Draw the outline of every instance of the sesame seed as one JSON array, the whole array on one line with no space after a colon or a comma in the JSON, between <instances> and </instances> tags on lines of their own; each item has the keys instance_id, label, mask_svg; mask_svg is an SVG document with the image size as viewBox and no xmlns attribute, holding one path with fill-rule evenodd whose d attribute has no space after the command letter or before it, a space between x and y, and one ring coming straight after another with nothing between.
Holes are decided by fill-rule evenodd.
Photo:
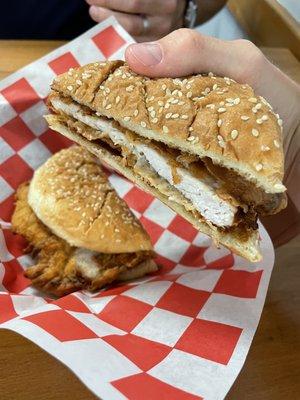
<instances>
[{"instance_id":1,"label":"sesame seed","mask_svg":"<svg viewBox=\"0 0 300 400\"><path fill-rule=\"evenodd\" d=\"M283 123L282 119L279 118L277 121L278 124L281 128L283 124Z\"/></svg>"},{"instance_id":2,"label":"sesame seed","mask_svg":"<svg viewBox=\"0 0 300 400\"><path fill-rule=\"evenodd\" d=\"M72 91L73 90L73 86L69 85L68 87L67 85L67 90Z\"/></svg>"},{"instance_id":3,"label":"sesame seed","mask_svg":"<svg viewBox=\"0 0 300 400\"><path fill-rule=\"evenodd\" d=\"M191 89L191 85L187 84L189 85L186 85L186 89L189 89L187 90Z\"/></svg>"},{"instance_id":4,"label":"sesame seed","mask_svg":"<svg viewBox=\"0 0 300 400\"><path fill-rule=\"evenodd\" d=\"M164 133L168 133L169 131L168 127L164 125L163 126L162 128Z\"/></svg>"},{"instance_id":5,"label":"sesame seed","mask_svg":"<svg viewBox=\"0 0 300 400\"><path fill-rule=\"evenodd\" d=\"M225 143L223 139L218 141L218 144L221 148L225 148Z\"/></svg>"},{"instance_id":6,"label":"sesame seed","mask_svg":"<svg viewBox=\"0 0 300 400\"><path fill-rule=\"evenodd\" d=\"M241 115L241 120L246 121L250 119L250 117L243 115L242 117Z\"/></svg>"},{"instance_id":7,"label":"sesame seed","mask_svg":"<svg viewBox=\"0 0 300 400\"><path fill-rule=\"evenodd\" d=\"M253 106L252 111L254 114L257 113L257 109L254 107Z\"/></svg>"},{"instance_id":8,"label":"sesame seed","mask_svg":"<svg viewBox=\"0 0 300 400\"><path fill-rule=\"evenodd\" d=\"M177 94L178 90L179 89L176 89L172 91L171 94L173 96Z\"/></svg>"},{"instance_id":9,"label":"sesame seed","mask_svg":"<svg viewBox=\"0 0 300 400\"><path fill-rule=\"evenodd\" d=\"M217 123L217 126L220 127L221 127L222 123L223 123L222 119L219 119Z\"/></svg>"},{"instance_id":10,"label":"sesame seed","mask_svg":"<svg viewBox=\"0 0 300 400\"><path fill-rule=\"evenodd\" d=\"M279 183L278 183L274 185L274 188L278 190L285 190L285 186Z\"/></svg>"},{"instance_id":11,"label":"sesame seed","mask_svg":"<svg viewBox=\"0 0 300 400\"><path fill-rule=\"evenodd\" d=\"M217 111L220 113L226 112L226 108L220 107Z\"/></svg>"},{"instance_id":12,"label":"sesame seed","mask_svg":"<svg viewBox=\"0 0 300 400\"><path fill-rule=\"evenodd\" d=\"M193 127L189 127L188 131L189 130L191 132L195 129Z\"/></svg>"},{"instance_id":13,"label":"sesame seed","mask_svg":"<svg viewBox=\"0 0 300 400\"><path fill-rule=\"evenodd\" d=\"M164 106L164 105L163 101L158 101L158 105L160 106Z\"/></svg>"},{"instance_id":14,"label":"sesame seed","mask_svg":"<svg viewBox=\"0 0 300 400\"><path fill-rule=\"evenodd\" d=\"M261 103L257 103L255 106L256 109L258 110L262 108L262 104Z\"/></svg>"},{"instance_id":15,"label":"sesame seed","mask_svg":"<svg viewBox=\"0 0 300 400\"><path fill-rule=\"evenodd\" d=\"M172 115L172 113L167 113L165 117L166 119L170 119Z\"/></svg>"},{"instance_id":16,"label":"sesame seed","mask_svg":"<svg viewBox=\"0 0 300 400\"><path fill-rule=\"evenodd\" d=\"M179 101L178 105L184 105L185 104L184 101ZM167 107L166 106L166 108L167 108Z\"/></svg>"},{"instance_id":17,"label":"sesame seed","mask_svg":"<svg viewBox=\"0 0 300 400\"><path fill-rule=\"evenodd\" d=\"M263 165L260 163L258 163L258 165L257 163L255 167L257 171L261 171L263 169Z\"/></svg>"},{"instance_id":18,"label":"sesame seed","mask_svg":"<svg viewBox=\"0 0 300 400\"><path fill-rule=\"evenodd\" d=\"M100 90L105 90L105 87L102 85L100 85Z\"/></svg>"},{"instance_id":19,"label":"sesame seed","mask_svg":"<svg viewBox=\"0 0 300 400\"><path fill-rule=\"evenodd\" d=\"M192 93L190 90L187 94L187 98L191 98L192 97Z\"/></svg>"},{"instance_id":20,"label":"sesame seed","mask_svg":"<svg viewBox=\"0 0 300 400\"><path fill-rule=\"evenodd\" d=\"M161 88L163 89L161 90L166 90L167 87L164 83Z\"/></svg>"},{"instance_id":21,"label":"sesame seed","mask_svg":"<svg viewBox=\"0 0 300 400\"><path fill-rule=\"evenodd\" d=\"M207 103L206 108L209 108L214 109L215 107L215 105L213 104L208 104Z\"/></svg>"},{"instance_id":22,"label":"sesame seed","mask_svg":"<svg viewBox=\"0 0 300 400\"><path fill-rule=\"evenodd\" d=\"M144 121L140 121L142 122L140 123L142 127L146 128L144 127L146 127L146 123Z\"/></svg>"},{"instance_id":23,"label":"sesame seed","mask_svg":"<svg viewBox=\"0 0 300 400\"><path fill-rule=\"evenodd\" d=\"M187 141L194 141L195 139L195 137L193 136L189 136L187 139Z\"/></svg>"},{"instance_id":24,"label":"sesame seed","mask_svg":"<svg viewBox=\"0 0 300 400\"><path fill-rule=\"evenodd\" d=\"M218 103L220 104L218 105L224 106L226 104L224 103L226 102L222 101Z\"/></svg>"},{"instance_id":25,"label":"sesame seed","mask_svg":"<svg viewBox=\"0 0 300 400\"><path fill-rule=\"evenodd\" d=\"M271 150L270 149L270 147L265 145L263 145L262 144L261 149L263 152Z\"/></svg>"},{"instance_id":26,"label":"sesame seed","mask_svg":"<svg viewBox=\"0 0 300 400\"><path fill-rule=\"evenodd\" d=\"M158 118L153 118L152 121L153 123L157 123L158 122Z\"/></svg>"},{"instance_id":27,"label":"sesame seed","mask_svg":"<svg viewBox=\"0 0 300 400\"><path fill-rule=\"evenodd\" d=\"M154 110L154 107L152 106L148 108L149 113L150 112Z\"/></svg>"},{"instance_id":28,"label":"sesame seed","mask_svg":"<svg viewBox=\"0 0 300 400\"><path fill-rule=\"evenodd\" d=\"M278 140L274 139L276 140L273 141L276 148L280 148L280 144Z\"/></svg>"},{"instance_id":29,"label":"sesame seed","mask_svg":"<svg viewBox=\"0 0 300 400\"><path fill-rule=\"evenodd\" d=\"M150 114L150 115L153 119L154 117L155 119L156 113L155 111L151 111Z\"/></svg>"},{"instance_id":30,"label":"sesame seed","mask_svg":"<svg viewBox=\"0 0 300 400\"><path fill-rule=\"evenodd\" d=\"M165 107L167 110L170 106L170 104L168 103L167 104L166 102Z\"/></svg>"},{"instance_id":31,"label":"sesame seed","mask_svg":"<svg viewBox=\"0 0 300 400\"><path fill-rule=\"evenodd\" d=\"M180 101L178 99L174 99L172 102L172 104L176 104Z\"/></svg>"},{"instance_id":32,"label":"sesame seed","mask_svg":"<svg viewBox=\"0 0 300 400\"><path fill-rule=\"evenodd\" d=\"M181 119L186 119L184 120L188 119L188 115L183 114L182 116L181 114Z\"/></svg>"},{"instance_id":33,"label":"sesame seed","mask_svg":"<svg viewBox=\"0 0 300 400\"><path fill-rule=\"evenodd\" d=\"M173 114L171 118L174 119L176 119L180 116L178 115L180 114L177 113Z\"/></svg>"},{"instance_id":34,"label":"sesame seed","mask_svg":"<svg viewBox=\"0 0 300 400\"><path fill-rule=\"evenodd\" d=\"M109 104L105 107L106 110L110 110L108 109L112 108L112 106L113 105Z\"/></svg>"},{"instance_id":35,"label":"sesame seed","mask_svg":"<svg viewBox=\"0 0 300 400\"><path fill-rule=\"evenodd\" d=\"M257 103L257 98L252 97L247 100L252 103Z\"/></svg>"},{"instance_id":36,"label":"sesame seed","mask_svg":"<svg viewBox=\"0 0 300 400\"><path fill-rule=\"evenodd\" d=\"M234 104L237 105L240 103L240 98L236 98L235 100L234 98Z\"/></svg>"},{"instance_id":37,"label":"sesame seed","mask_svg":"<svg viewBox=\"0 0 300 400\"><path fill-rule=\"evenodd\" d=\"M110 89L109 88L105 88L105 91L108 95L110 93Z\"/></svg>"},{"instance_id":38,"label":"sesame seed","mask_svg":"<svg viewBox=\"0 0 300 400\"><path fill-rule=\"evenodd\" d=\"M131 86L126 87L126 91L128 92L132 92L134 90L134 86L133 85L129 85Z\"/></svg>"},{"instance_id":39,"label":"sesame seed","mask_svg":"<svg viewBox=\"0 0 300 400\"><path fill-rule=\"evenodd\" d=\"M238 131L234 129L234 130L231 131L231 137L234 141L238 136Z\"/></svg>"},{"instance_id":40,"label":"sesame seed","mask_svg":"<svg viewBox=\"0 0 300 400\"><path fill-rule=\"evenodd\" d=\"M251 131L253 136L256 137L260 136L259 135L259 131L256 129L252 129L252 131Z\"/></svg>"},{"instance_id":41,"label":"sesame seed","mask_svg":"<svg viewBox=\"0 0 300 400\"><path fill-rule=\"evenodd\" d=\"M139 111L140 110L136 109L133 114L136 118L137 117L139 113Z\"/></svg>"},{"instance_id":42,"label":"sesame seed","mask_svg":"<svg viewBox=\"0 0 300 400\"><path fill-rule=\"evenodd\" d=\"M266 121L268 120L268 116L267 115L263 115L261 118L261 120Z\"/></svg>"},{"instance_id":43,"label":"sesame seed","mask_svg":"<svg viewBox=\"0 0 300 400\"><path fill-rule=\"evenodd\" d=\"M214 84L212 89L215 90L219 87L218 86L217 84Z\"/></svg>"},{"instance_id":44,"label":"sesame seed","mask_svg":"<svg viewBox=\"0 0 300 400\"><path fill-rule=\"evenodd\" d=\"M125 122L130 121L131 117L129 116L125 116L124 119Z\"/></svg>"},{"instance_id":45,"label":"sesame seed","mask_svg":"<svg viewBox=\"0 0 300 400\"><path fill-rule=\"evenodd\" d=\"M261 119L257 119L256 122L258 124L262 124L263 122L263 120Z\"/></svg>"},{"instance_id":46,"label":"sesame seed","mask_svg":"<svg viewBox=\"0 0 300 400\"><path fill-rule=\"evenodd\" d=\"M79 86L82 85L82 81L78 79L77 78L76 82Z\"/></svg>"},{"instance_id":47,"label":"sesame seed","mask_svg":"<svg viewBox=\"0 0 300 400\"><path fill-rule=\"evenodd\" d=\"M120 101L120 96L117 96L115 100L115 101L117 105Z\"/></svg>"}]
</instances>

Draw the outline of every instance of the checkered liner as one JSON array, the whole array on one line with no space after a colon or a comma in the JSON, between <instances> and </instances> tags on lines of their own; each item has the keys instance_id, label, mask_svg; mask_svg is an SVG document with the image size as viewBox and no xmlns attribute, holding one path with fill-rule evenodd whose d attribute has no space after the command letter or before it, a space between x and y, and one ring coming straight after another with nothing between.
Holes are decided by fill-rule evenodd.
<instances>
[{"instance_id":1,"label":"checkered liner","mask_svg":"<svg viewBox=\"0 0 300 400\"><path fill-rule=\"evenodd\" d=\"M108 58L122 58L125 46L133 40L112 18L93 28L80 37L12 75L0 83L0 223L0 327L16 331L30 339L67 365L101 399L202 399L223 399L243 365L260 316L273 264L273 249L265 230L261 227L264 262L253 265L223 249L216 249L207 237L197 232L192 226L161 203L118 175L110 174L109 178L119 195L124 198L150 234L163 269L159 273L131 283L116 286L92 295L85 292L77 292L57 300L47 298L29 286L29 281L23 277L23 271L33 260L23 252L25 244L22 238L11 234L9 222L13 208L14 192L20 183L30 178L34 170L53 153L70 144L68 140L49 130L42 116L47 112L45 102L50 83L55 76L74 66Z\"/></svg>"}]
</instances>

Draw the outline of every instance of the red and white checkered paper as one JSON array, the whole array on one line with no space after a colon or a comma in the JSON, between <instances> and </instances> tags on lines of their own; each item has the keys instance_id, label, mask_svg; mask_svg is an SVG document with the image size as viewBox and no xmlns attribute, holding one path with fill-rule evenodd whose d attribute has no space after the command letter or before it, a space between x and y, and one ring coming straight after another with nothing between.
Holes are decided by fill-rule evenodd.
<instances>
[{"instance_id":1,"label":"red and white checkered paper","mask_svg":"<svg viewBox=\"0 0 300 400\"><path fill-rule=\"evenodd\" d=\"M0 327L16 331L34 342L69 367L89 389L104 400L139 399L147 400L160 399L223 399L242 368L260 317L274 260L272 244L265 230L261 227L263 262L252 264L232 254L224 248L217 249L206 236L197 232L191 225L161 203L118 175L111 173L109 179L120 195L124 198L150 234L163 269L158 273L130 283L113 286L96 294L77 292L57 300L48 298L29 286L29 281L23 277L23 270L32 263L30 256L24 254L25 243L22 238L11 233L9 223L13 209L14 193L19 184L32 176L33 171L53 153L70 144L68 140L49 130L42 116L46 113L45 100L54 77L71 67L108 58L122 58L127 44L133 41L113 18L93 28L75 40L3 80L0 84L0 223Z\"/></svg>"}]
</instances>

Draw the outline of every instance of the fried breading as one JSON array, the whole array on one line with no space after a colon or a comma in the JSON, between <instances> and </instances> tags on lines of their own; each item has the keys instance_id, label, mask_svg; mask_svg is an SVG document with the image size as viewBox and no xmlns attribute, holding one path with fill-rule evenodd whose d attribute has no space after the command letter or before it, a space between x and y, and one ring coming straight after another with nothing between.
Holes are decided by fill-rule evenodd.
<instances>
[{"instance_id":1,"label":"fried breading","mask_svg":"<svg viewBox=\"0 0 300 400\"><path fill-rule=\"evenodd\" d=\"M99 289L117 279L121 275L130 269L138 268L143 265L143 272L148 263L152 262L153 253L149 251L142 251L134 253L112 254L107 254L95 253L90 260L94 267L91 274L88 269L79 268L78 263L78 248L72 247L64 240L53 234L37 217L32 210L28 203L29 182L20 186L16 194L16 205L12 220L13 231L21 235L28 241L29 245L27 251L31 251L36 257L38 263L28 268L25 272L25 276L31 280L33 285L38 288L49 293L59 296L65 295L74 291L82 289L95 290ZM149 264L149 272L153 270L153 266ZM90 268L90 264L86 267Z\"/></svg>"}]
</instances>

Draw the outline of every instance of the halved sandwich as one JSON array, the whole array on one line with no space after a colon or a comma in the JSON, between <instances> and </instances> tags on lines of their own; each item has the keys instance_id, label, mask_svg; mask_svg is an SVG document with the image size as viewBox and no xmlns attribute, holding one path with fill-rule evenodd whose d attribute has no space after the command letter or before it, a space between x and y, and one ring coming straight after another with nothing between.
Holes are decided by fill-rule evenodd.
<instances>
[{"instance_id":1,"label":"halved sandwich","mask_svg":"<svg viewBox=\"0 0 300 400\"><path fill-rule=\"evenodd\" d=\"M25 276L31 280L34 286L49 293L61 296L80 289L97 290L114 281L132 279L159 270L153 259L155 255L148 235L125 203L117 194L110 184L97 159L82 147L75 146L55 154L35 172L31 181L20 186L16 195L16 206L12 219L12 226L14 231L26 238L36 260L35 264L26 269Z\"/></svg>"},{"instance_id":2,"label":"halved sandwich","mask_svg":"<svg viewBox=\"0 0 300 400\"><path fill-rule=\"evenodd\" d=\"M257 219L259 214L266 215L277 213L286 206L285 188L283 184L283 155L281 133L282 121L265 99L256 95L248 85L241 85L228 78L217 77L212 74L173 79L168 78L152 79L134 74L122 60L90 64L70 71L54 79L48 105L54 114L46 117L51 128L74 140L141 187L158 198L188 220L197 228L236 253L252 261L257 261L261 259L258 241Z\"/></svg>"}]
</instances>

